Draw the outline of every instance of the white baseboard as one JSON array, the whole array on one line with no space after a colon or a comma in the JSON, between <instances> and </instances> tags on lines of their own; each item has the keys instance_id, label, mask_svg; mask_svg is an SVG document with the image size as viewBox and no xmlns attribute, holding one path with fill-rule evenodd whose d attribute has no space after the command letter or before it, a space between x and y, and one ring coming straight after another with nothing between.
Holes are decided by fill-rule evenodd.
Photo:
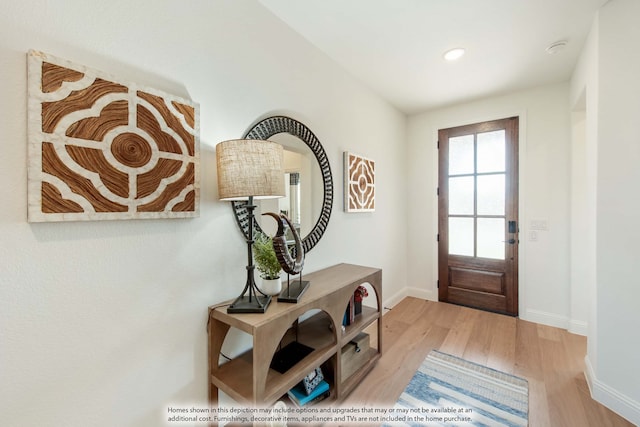
<instances>
[{"instance_id":1,"label":"white baseboard","mask_svg":"<svg viewBox=\"0 0 640 427\"><path fill-rule=\"evenodd\" d=\"M406 287L401 290L395 294L389 297L384 299L383 303L383 307L392 308L406 297L413 297L433 301L437 301L437 294L431 291L415 288L410 287Z\"/></svg>"},{"instance_id":2,"label":"white baseboard","mask_svg":"<svg viewBox=\"0 0 640 427\"><path fill-rule=\"evenodd\" d=\"M619 392L598 380L589 359L588 354L585 358L585 375L592 398L631 422L636 425L640 425L640 403Z\"/></svg>"},{"instance_id":3,"label":"white baseboard","mask_svg":"<svg viewBox=\"0 0 640 427\"><path fill-rule=\"evenodd\" d=\"M572 333L584 336L587 336L588 328L587 322L570 319L566 316L541 311L532 309L526 309L524 315L520 315L521 319L554 327L565 329Z\"/></svg>"},{"instance_id":4,"label":"white baseboard","mask_svg":"<svg viewBox=\"0 0 640 427\"><path fill-rule=\"evenodd\" d=\"M520 315L521 319L550 326L556 327L564 329L568 329L569 325L569 320L566 316L562 316L557 314L545 312L537 310L530 309L526 309L524 315Z\"/></svg>"},{"instance_id":5,"label":"white baseboard","mask_svg":"<svg viewBox=\"0 0 640 427\"><path fill-rule=\"evenodd\" d=\"M389 310L391 309L401 301L407 296L406 292L406 288L404 288L400 290L400 291L393 295L389 297L384 298L382 302L383 304L383 314L384 314Z\"/></svg>"},{"instance_id":6,"label":"white baseboard","mask_svg":"<svg viewBox=\"0 0 640 427\"><path fill-rule=\"evenodd\" d=\"M430 290L419 289L417 288L407 287L407 296L433 301L438 301L438 297L437 293Z\"/></svg>"},{"instance_id":7,"label":"white baseboard","mask_svg":"<svg viewBox=\"0 0 640 427\"><path fill-rule=\"evenodd\" d=\"M574 334L585 336L587 336L588 332L588 326L587 322L575 320L570 320L569 322L569 326L568 331Z\"/></svg>"}]
</instances>

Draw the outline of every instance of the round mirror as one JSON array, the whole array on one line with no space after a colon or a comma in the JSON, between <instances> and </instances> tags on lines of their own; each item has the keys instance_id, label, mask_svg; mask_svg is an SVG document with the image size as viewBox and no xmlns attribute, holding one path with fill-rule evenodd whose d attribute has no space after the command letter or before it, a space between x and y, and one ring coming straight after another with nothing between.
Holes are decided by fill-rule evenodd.
<instances>
[{"instance_id":1,"label":"round mirror","mask_svg":"<svg viewBox=\"0 0 640 427\"><path fill-rule=\"evenodd\" d=\"M250 129L244 137L246 139L268 140L282 144L285 151L285 174L287 193L286 198L269 201L261 200L254 219L254 230L262 231L259 212L283 212L292 220L303 239L303 247L306 254L314 247L322 236L328 224L333 202L333 182L330 166L325 151L315 135L302 123L285 116L274 116L262 120ZM246 237L248 237L248 214L245 201L231 202L237 222Z\"/></svg>"}]
</instances>

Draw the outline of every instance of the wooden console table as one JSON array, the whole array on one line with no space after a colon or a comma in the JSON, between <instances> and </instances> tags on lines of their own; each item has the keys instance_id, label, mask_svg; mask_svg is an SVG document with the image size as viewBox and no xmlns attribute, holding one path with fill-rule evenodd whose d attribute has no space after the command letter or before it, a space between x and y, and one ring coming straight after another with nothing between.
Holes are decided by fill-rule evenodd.
<instances>
[{"instance_id":1,"label":"wooden console table","mask_svg":"<svg viewBox=\"0 0 640 427\"><path fill-rule=\"evenodd\" d=\"M208 327L209 345L209 397L212 407L218 405L218 391L222 390L240 404L252 407L272 405L316 367L322 366L325 378L330 384L330 401L337 402L353 390L381 356L382 284L382 273L381 269L348 264L339 264L304 276L312 284L297 304L284 303L273 300L265 314L227 314L226 305L210 307ZM270 363L283 338L301 316L313 309L321 310L307 319L299 322L297 329L297 340L315 350L283 374L270 368ZM348 378L342 378L341 350L362 331L377 323L377 337L370 337L375 344L367 351L365 364ZM223 365L219 363L221 347L231 326L253 336L253 348ZM365 283L370 284L377 302L377 308L362 306L362 314L357 316L352 324L342 328L343 319L347 305L356 288Z\"/></svg>"}]
</instances>

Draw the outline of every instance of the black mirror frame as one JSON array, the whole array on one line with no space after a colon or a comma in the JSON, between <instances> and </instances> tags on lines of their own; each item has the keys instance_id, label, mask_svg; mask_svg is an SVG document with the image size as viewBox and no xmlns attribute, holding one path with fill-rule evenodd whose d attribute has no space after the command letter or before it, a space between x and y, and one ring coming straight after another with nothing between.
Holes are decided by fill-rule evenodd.
<instances>
[{"instance_id":1,"label":"black mirror frame","mask_svg":"<svg viewBox=\"0 0 640 427\"><path fill-rule=\"evenodd\" d=\"M318 162L322 174L324 190L322 208L319 218L311 231L303 239L302 243L305 253L309 252L318 242L327 228L333 205L333 180L329 162L323 147L316 136L303 124L296 120L285 116L273 116L261 120L248 131L244 137L246 139L266 140L272 136L281 133L287 133L299 138L310 148ZM245 237L248 238L248 212L246 208L247 201L233 201L232 206L236 220ZM262 231L260 227L254 217L254 230Z\"/></svg>"}]
</instances>

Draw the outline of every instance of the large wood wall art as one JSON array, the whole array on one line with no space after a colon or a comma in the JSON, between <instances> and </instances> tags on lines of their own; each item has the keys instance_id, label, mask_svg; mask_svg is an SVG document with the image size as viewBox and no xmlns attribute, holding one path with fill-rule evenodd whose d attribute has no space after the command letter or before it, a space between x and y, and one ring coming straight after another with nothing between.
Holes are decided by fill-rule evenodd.
<instances>
[{"instance_id":1,"label":"large wood wall art","mask_svg":"<svg viewBox=\"0 0 640 427\"><path fill-rule=\"evenodd\" d=\"M344 195L344 210L347 212L370 212L375 211L375 161L349 152L344 152L344 178L345 182Z\"/></svg>"},{"instance_id":2,"label":"large wood wall art","mask_svg":"<svg viewBox=\"0 0 640 427\"><path fill-rule=\"evenodd\" d=\"M166 218L198 217L200 188L199 105L193 102L132 83L122 83L101 72L35 51L28 52L28 126L29 130L28 207L28 220L32 222Z\"/></svg>"}]
</instances>

